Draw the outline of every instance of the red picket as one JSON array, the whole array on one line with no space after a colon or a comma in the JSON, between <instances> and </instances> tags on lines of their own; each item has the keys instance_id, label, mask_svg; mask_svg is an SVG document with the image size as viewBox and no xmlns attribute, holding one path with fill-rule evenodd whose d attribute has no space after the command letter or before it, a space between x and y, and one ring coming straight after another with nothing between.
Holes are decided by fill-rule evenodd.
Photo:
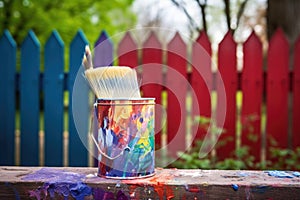
<instances>
[{"instance_id":1,"label":"red picket","mask_svg":"<svg viewBox=\"0 0 300 200\"><path fill-rule=\"evenodd\" d=\"M176 33L173 39L169 43L167 47L167 65L168 67L166 76L167 96L168 97L167 104L167 145L169 155L176 156L176 151L185 151L186 133L186 121L186 104L187 80L186 65L187 67L186 56L186 46L184 42L178 33Z\"/></svg>"},{"instance_id":2,"label":"red picket","mask_svg":"<svg viewBox=\"0 0 300 200\"><path fill-rule=\"evenodd\" d=\"M219 138L217 153L218 158L222 160L229 157L235 148L236 134L236 102L237 80L237 71L236 64L237 66L236 53L236 44L230 32L227 33L219 45L218 60L218 67L221 77L217 77L217 95L222 94L221 87L222 80L225 88L226 103L220 98L217 99L217 108L216 113L217 121L217 125L219 128L223 128L223 132ZM226 109L225 119L223 127L221 123L223 116L223 110Z\"/></svg>"},{"instance_id":3,"label":"red picket","mask_svg":"<svg viewBox=\"0 0 300 200\"><path fill-rule=\"evenodd\" d=\"M243 46L244 62L242 78L242 90L243 94L241 116L241 121L243 129L242 131L241 144L250 147L250 155L255 156L256 161L260 161L261 143L261 107L262 103L263 81L263 61L262 44L259 39L253 31L252 33L246 41Z\"/></svg>"},{"instance_id":4,"label":"red picket","mask_svg":"<svg viewBox=\"0 0 300 200\"><path fill-rule=\"evenodd\" d=\"M143 97L148 97L155 98L156 105L160 105L162 104L161 100L161 96L163 88L162 63L162 47L154 32L153 31L143 45L142 54L142 64L143 62L142 69L143 70L142 77L142 85ZM155 113L156 116L155 121L155 137L156 149L160 149L162 144L161 125L162 115L162 111L160 107L156 106Z\"/></svg>"},{"instance_id":5,"label":"red picket","mask_svg":"<svg viewBox=\"0 0 300 200\"><path fill-rule=\"evenodd\" d=\"M197 40L194 42L192 52L192 66L193 68L191 76L191 85L193 90L195 94L193 96L192 115L194 118L193 125L193 129L194 139L203 140L207 132L209 123L199 124L199 121L195 118L200 116L207 118L210 122L211 116L211 96L210 92L212 91L212 81L211 61L211 57L212 53L211 44L207 35L205 32L201 32Z\"/></svg>"},{"instance_id":6,"label":"red picket","mask_svg":"<svg viewBox=\"0 0 300 200\"><path fill-rule=\"evenodd\" d=\"M273 36L270 41L269 45L267 62L268 66L267 73L267 92L266 96L267 100L267 122L266 126L267 136L267 141L268 147L273 146L272 142L273 138L277 143L277 146L283 148L288 147L288 101L289 79L289 45L287 39L286 39L282 30L278 29ZM271 153L268 150L267 148L267 153Z\"/></svg>"},{"instance_id":7,"label":"red picket","mask_svg":"<svg viewBox=\"0 0 300 200\"><path fill-rule=\"evenodd\" d=\"M299 124L300 118L300 36L299 36L295 44L294 53L294 70L293 89L293 128L292 130L293 134L292 138L293 143L293 147L295 148L300 146L300 135L299 137L300 131L300 122Z\"/></svg>"},{"instance_id":8,"label":"red picket","mask_svg":"<svg viewBox=\"0 0 300 200\"><path fill-rule=\"evenodd\" d=\"M130 32L127 32L124 37L119 44L118 47L117 53L118 57L118 65L121 66L128 66L132 68L134 68L138 66L138 57L137 46L130 34Z\"/></svg>"}]
</instances>

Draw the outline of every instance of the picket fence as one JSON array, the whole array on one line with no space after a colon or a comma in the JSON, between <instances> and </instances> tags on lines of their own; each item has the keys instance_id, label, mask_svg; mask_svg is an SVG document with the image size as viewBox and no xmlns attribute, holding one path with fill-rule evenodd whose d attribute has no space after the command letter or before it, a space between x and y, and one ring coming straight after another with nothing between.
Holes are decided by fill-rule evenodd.
<instances>
[{"instance_id":1,"label":"picket fence","mask_svg":"<svg viewBox=\"0 0 300 200\"><path fill-rule=\"evenodd\" d=\"M191 130L193 140L203 140L208 128L207 124L194 123L196 117L200 115L215 122L216 126L222 124L222 114L225 114L224 129L219 141L226 141L226 145L217 148L217 156L221 159L231 156L236 146L237 138L241 137L241 145L246 145L250 147L250 153L260 160L262 151L267 152L271 145L270 138L278 142L278 147L285 148L294 148L300 145L300 36L294 46L294 57L293 70L289 71L289 45L282 30L278 29L270 40L267 55L267 69L263 71L263 52L262 45L258 37L253 32L243 44L243 72L237 72L237 45L229 31L225 36L223 40L219 43L217 65L220 73L211 72L212 61L207 55L212 55L211 44L206 34L201 32L197 40L193 42L191 59L188 63L188 56L187 46L178 33L174 37L168 44L165 51L153 32L141 47L137 46L129 31L117 46L117 57L119 65L142 68L140 75L144 83L150 83L141 87L144 97L156 97L156 104L162 104L162 92L167 94L166 114L167 118L166 128L167 137L166 141L169 154L174 156L177 151L185 151L187 143L186 138L187 130ZM5 30L0 39L0 165L15 165L15 148L16 114L20 112L20 130L21 136L20 165L27 166L34 166L39 165L39 154L45 154L45 166L63 166L63 159L64 105L64 91L69 91L68 123L69 141L68 166L87 166L88 153L76 131L87 134L89 127L90 108L87 100L89 89L83 78L75 79L81 64L84 48L88 42L82 31L78 31L70 45L69 71L64 73L64 44L57 31L53 31L44 48L44 71L40 72L41 64L41 48L38 40L33 31L29 31L20 48L20 55L16 44L9 31ZM95 57L94 62L96 66L112 65L114 57L114 46L104 30L95 44ZM80 113L80 129L76 130L72 113L72 102L73 88L75 80L79 82L80 95L76 94L77 107L76 112ZM44 116L45 152L39 152L40 115L42 106ZM242 105L240 114L237 109L236 95L238 91L242 91ZM186 108L186 95L195 90L190 110ZM162 146L162 131L160 129L155 136L157 149ZM211 90L217 93L216 112L212 112L212 101ZM156 126L161 128L161 119L164 113L158 109L156 113ZM241 123L242 127L241 136L237 134L237 118ZM187 72L187 64L192 65L192 72ZM17 71L16 66L20 64L21 70ZM82 141L88 143L87 135ZM168 66L168 70L164 71L163 66ZM195 70L200 65L200 73ZM43 102L39 102L42 95ZM266 129L261 128L265 125Z\"/></svg>"}]
</instances>

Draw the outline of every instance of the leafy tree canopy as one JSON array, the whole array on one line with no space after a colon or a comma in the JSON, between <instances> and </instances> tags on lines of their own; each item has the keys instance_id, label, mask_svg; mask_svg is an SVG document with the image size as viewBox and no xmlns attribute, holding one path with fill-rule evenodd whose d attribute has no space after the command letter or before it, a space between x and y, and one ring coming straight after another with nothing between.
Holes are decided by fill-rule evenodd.
<instances>
[{"instance_id":1,"label":"leafy tree canopy","mask_svg":"<svg viewBox=\"0 0 300 200\"><path fill-rule=\"evenodd\" d=\"M96 40L102 30L106 30L110 35L114 35L134 26L136 21L135 16L131 11L130 7L133 0L116 0L112 1L102 0L97 1L89 0L35 0L20 0L16 1L12 0L0 0L0 32L2 33L6 28L10 31L19 46L27 35L28 30L32 29L38 37L42 45L45 43L53 30L57 30L67 47L79 29L82 29L90 43L93 44Z\"/></svg>"}]
</instances>

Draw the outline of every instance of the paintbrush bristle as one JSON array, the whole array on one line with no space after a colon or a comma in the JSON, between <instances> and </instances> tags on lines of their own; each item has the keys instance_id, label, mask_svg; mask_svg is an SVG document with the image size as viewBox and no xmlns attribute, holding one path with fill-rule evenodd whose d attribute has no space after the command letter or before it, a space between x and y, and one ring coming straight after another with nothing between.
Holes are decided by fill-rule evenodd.
<instances>
[{"instance_id":1,"label":"paintbrush bristle","mask_svg":"<svg viewBox=\"0 0 300 200\"><path fill-rule=\"evenodd\" d=\"M85 71L85 75L92 89L95 94L99 99L104 98L126 98L124 99L133 98L141 98L137 78L136 72L134 69L127 67L123 67L117 66L119 67L108 67L90 68Z\"/></svg>"}]
</instances>

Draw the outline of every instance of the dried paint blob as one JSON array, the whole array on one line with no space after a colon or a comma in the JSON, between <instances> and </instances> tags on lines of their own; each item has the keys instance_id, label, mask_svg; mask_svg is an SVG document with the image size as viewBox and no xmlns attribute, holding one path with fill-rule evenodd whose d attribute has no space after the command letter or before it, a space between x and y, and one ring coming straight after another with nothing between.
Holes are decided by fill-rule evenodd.
<instances>
[{"instance_id":1,"label":"dried paint blob","mask_svg":"<svg viewBox=\"0 0 300 200\"><path fill-rule=\"evenodd\" d=\"M236 184L232 184L232 188L235 192L236 191L239 189L239 186Z\"/></svg>"},{"instance_id":2,"label":"dried paint blob","mask_svg":"<svg viewBox=\"0 0 300 200\"><path fill-rule=\"evenodd\" d=\"M273 170L271 171L267 171L268 175L273 177L280 178L292 178L295 177L290 174L284 171L281 171Z\"/></svg>"}]
</instances>

